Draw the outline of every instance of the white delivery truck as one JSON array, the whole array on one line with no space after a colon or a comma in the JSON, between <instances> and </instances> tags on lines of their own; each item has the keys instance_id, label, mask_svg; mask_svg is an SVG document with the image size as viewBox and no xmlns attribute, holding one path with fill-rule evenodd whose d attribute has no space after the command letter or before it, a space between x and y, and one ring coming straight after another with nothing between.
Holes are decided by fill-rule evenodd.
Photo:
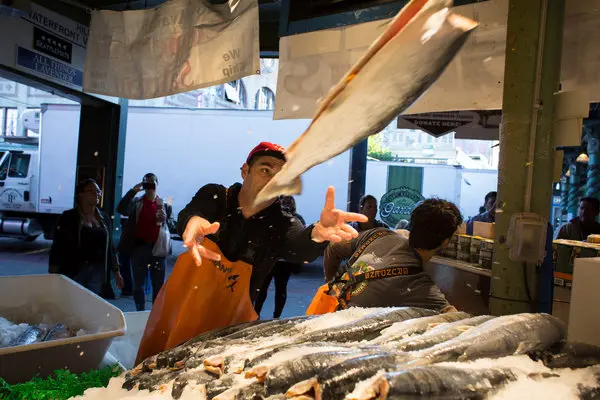
<instances>
[{"instance_id":1,"label":"white delivery truck","mask_svg":"<svg viewBox=\"0 0 600 400\"><path fill-rule=\"evenodd\" d=\"M32 241L43 232L47 238L51 238L58 218L62 212L73 207L74 201L75 170L77 155L80 107L73 105L42 105L41 111L29 110L23 113L21 117L25 128L36 133L40 133L40 137L6 137L0 144L0 235L20 237Z\"/></svg>"},{"instance_id":2,"label":"white delivery truck","mask_svg":"<svg viewBox=\"0 0 600 400\"><path fill-rule=\"evenodd\" d=\"M123 193L140 181L145 173L153 171L159 178L159 194L172 202L174 214L186 206L200 187L208 183L232 184L241 180L240 168L250 149L261 141L271 141L287 146L305 130L310 120L273 120L271 111L129 107L123 182ZM80 110L78 105L51 104L43 105L37 118L33 109L22 115L24 126L35 133L39 131L39 138L13 138L20 143L0 143L0 236L15 236L32 240L43 232L46 238L51 238L58 218L62 212L73 207L75 183ZM497 171L467 170L446 165L421 165L424 169L422 191L423 196L438 196L456 202L465 215L472 215L482 203L486 192L496 187ZM296 197L298 211L308 223L318 220L327 186L332 185L336 188L336 207L346 210L349 174L349 151L312 169L303 174L303 193ZM369 161L367 169L367 192L380 199L385 193L390 167L408 165L401 163Z\"/></svg>"}]
</instances>

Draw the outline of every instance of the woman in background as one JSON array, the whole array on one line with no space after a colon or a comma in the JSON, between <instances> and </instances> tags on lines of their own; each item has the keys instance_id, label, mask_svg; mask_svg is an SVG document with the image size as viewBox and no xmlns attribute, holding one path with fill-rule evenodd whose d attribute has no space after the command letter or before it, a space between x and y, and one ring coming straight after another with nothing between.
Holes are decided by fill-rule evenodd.
<instances>
[{"instance_id":1,"label":"woman in background","mask_svg":"<svg viewBox=\"0 0 600 400\"><path fill-rule=\"evenodd\" d=\"M111 221L108 215L98 208L102 192L94 179L87 179L76 185L76 204L73 209L65 211L59 218L49 256L49 273L57 273L67 276L98 295L109 298L114 297L110 282L112 269L118 289L123 287L123 280L120 274L112 239L112 230Z\"/></svg>"}]
</instances>

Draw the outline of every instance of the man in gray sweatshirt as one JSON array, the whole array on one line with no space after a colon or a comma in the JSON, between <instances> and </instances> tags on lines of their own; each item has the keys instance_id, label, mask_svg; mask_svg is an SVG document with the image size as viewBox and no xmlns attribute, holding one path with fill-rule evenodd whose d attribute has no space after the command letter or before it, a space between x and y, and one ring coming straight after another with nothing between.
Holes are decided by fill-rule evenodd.
<instances>
[{"instance_id":1,"label":"man in gray sweatshirt","mask_svg":"<svg viewBox=\"0 0 600 400\"><path fill-rule=\"evenodd\" d=\"M325 274L328 281L335 278L338 291L343 294L342 304L346 307L356 306L363 307L406 306L429 308L440 312L455 311L454 307L450 305L443 294L423 269L423 265L433 257L439 248L447 245L451 238L463 221L460 211L453 203L438 199L428 199L423 201L413 210L410 220L411 230L408 239L405 232L396 232L383 228L376 228L362 232L356 239L340 243L330 244L325 252L324 262ZM349 260L345 267L339 267L343 260Z\"/></svg>"}]
</instances>

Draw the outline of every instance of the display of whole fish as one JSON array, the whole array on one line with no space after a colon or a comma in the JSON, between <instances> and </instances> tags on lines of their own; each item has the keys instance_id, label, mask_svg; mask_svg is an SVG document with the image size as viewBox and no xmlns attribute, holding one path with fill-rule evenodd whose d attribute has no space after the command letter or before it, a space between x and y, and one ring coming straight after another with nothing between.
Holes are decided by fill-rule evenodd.
<instances>
[{"instance_id":1,"label":"display of whole fish","mask_svg":"<svg viewBox=\"0 0 600 400\"><path fill-rule=\"evenodd\" d=\"M70 328L62 324L57 324L47 332L42 341L48 341L73 337L74 335L73 329Z\"/></svg>"},{"instance_id":2,"label":"display of whole fish","mask_svg":"<svg viewBox=\"0 0 600 400\"><path fill-rule=\"evenodd\" d=\"M251 326L226 336L220 338L219 341L223 341L230 342L235 339L239 339L248 340L277 334L281 334L294 328L298 324L313 318L313 316L301 316L285 319L274 319L263 323L257 326Z\"/></svg>"},{"instance_id":3,"label":"display of whole fish","mask_svg":"<svg viewBox=\"0 0 600 400\"><path fill-rule=\"evenodd\" d=\"M389 342L397 341L416 334L421 334L439 324L453 322L466 319L470 317L469 314L462 312L450 312L436 315L412 319L395 323L391 326L381 331L381 335L369 342L373 344L383 344Z\"/></svg>"},{"instance_id":4,"label":"display of whole fish","mask_svg":"<svg viewBox=\"0 0 600 400\"><path fill-rule=\"evenodd\" d=\"M171 392L171 396L175 399L179 399L183 393L184 389L189 383L193 383L198 385L205 384L215 379L205 372L200 370L201 371L195 371L183 373L181 374L174 380L173 385Z\"/></svg>"},{"instance_id":5,"label":"display of whole fish","mask_svg":"<svg viewBox=\"0 0 600 400\"><path fill-rule=\"evenodd\" d=\"M353 390L357 382L371 377L381 370L389 370L395 368L399 361L398 355L391 353L381 353L379 354L369 355L346 360L330 367L317 375L316 377L305 383L299 383L288 390L288 394L292 393L297 396L300 387L308 387L308 383L312 384L311 392L313 392L316 400L343 399L345 395Z\"/></svg>"},{"instance_id":6,"label":"display of whole fish","mask_svg":"<svg viewBox=\"0 0 600 400\"><path fill-rule=\"evenodd\" d=\"M440 325L416 337L410 337L390 344L390 347L400 351L415 351L428 348L456 337L460 335L464 332L470 329L494 318L494 317L488 315L484 315L457 321Z\"/></svg>"},{"instance_id":7,"label":"display of whole fish","mask_svg":"<svg viewBox=\"0 0 600 400\"><path fill-rule=\"evenodd\" d=\"M494 318L461 334L455 338L418 352L414 356L416 360L411 363L418 365L446 361L466 361L481 358L492 358L520 354L526 354L533 351L540 351L547 349L564 340L566 331L564 323L558 319L548 314L540 314L524 313L520 314L503 316Z\"/></svg>"},{"instance_id":8,"label":"display of whole fish","mask_svg":"<svg viewBox=\"0 0 600 400\"><path fill-rule=\"evenodd\" d=\"M320 104L309 127L285 152L286 164L261 191L255 199L256 205L280 195L292 195L301 193L300 176L309 169L345 151L370 136L379 132L415 101L435 82L455 56L478 24L453 12L451 0L412 0L391 20L383 33L374 41L366 52L351 68Z\"/></svg>"},{"instance_id":9,"label":"display of whole fish","mask_svg":"<svg viewBox=\"0 0 600 400\"><path fill-rule=\"evenodd\" d=\"M336 351L310 354L301 356L289 361L283 363L270 369L267 373L260 375L255 375L259 380L263 381L268 394L275 394L288 392L298 396L308 391L313 387L313 383L309 382L304 389L300 387L288 390L292 386L297 383L306 381L330 367L337 364L341 361L357 357L358 353L349 349L345 351Z\"/></svg>"},{"instance_id":10,"label":"display of whole fish","mask_svg":"<svg viewBox=\"0 0 600 400\"><path fill-rule=\"evenodd\" d=\"M346 310L320 316L304 324L305 317L250 325L237 330L222 330L222 336L212 333L202 336L208 340L192 340L174 349L168 350L146 360L132 372L122 374L120 384L124 389L135 391L149 391L154 398L196 398L200 400L289 399L299 400L376 399L484 399L511 383L518 376L518 385L531 378L533 386L540 379L565 382L585 398L594 398L598 392L594 384L595 369L600 370L600 348L586 344L565 342L565 327L558 319L546 314L522 314L493 317L485 315L472 317L464 313L439 314L418 308L389 307L385 308ZM576 371L581 371L581 381L572 378ZM144 396L141 392L131 396Z\"/></svg>"},{"instance_id":11,"label":"display of whole fish","mask_svg":"<svg viewBox=\"0 0 600 400\"><path fill-rule=\"evenodd\" d=\"M437 365L398 371L388 372L377 375L367 384L346 396L346 400L397 399L412 399L416 398L437 399L481 399L487 394L498 389L503 385L518 378L518 374L506 368L469 369Z\"/></svg>"},{"instance_id":12,"label":"display of whole fish","mask_svg":"<svg viewBox=\"0 0 600 400\"><path fill-rule=\"evenodd\" d=\"M42 341L46 335L47 331L43 329L38 326L30 326L20 335L19 335L12 345L15 346L26 345L31 344Z\"/></svg>"},{"instance_id":13,"label":"display of whole fish","mask_svg":"<svg viewBox=\"0 0 600 400\"><path fill-rule=\"evenodd\" d=\"M302 336L298 341L305 342L345 342L370 340L378 336L381 330L392 325L393 323L419 317L430 316L437 314L435 311L421 308L405 307L400 308L394 308L370 315L358 320L335 327L316 331L310 334Z\"/></svg>"},{"instance_id":14,"label":"display of whole fish","mask_svg":"<svg viewBox=\"0 0 600 400\"><path fill-rule=\"evenodd\" d=\"M555 349L546 349L542 351L534 351L529 353L530 357L535 360L540 360L549 368L585 368L594 365L600 364L600 347L580 342L563 342Z\"/></svg>"}]
</instances>

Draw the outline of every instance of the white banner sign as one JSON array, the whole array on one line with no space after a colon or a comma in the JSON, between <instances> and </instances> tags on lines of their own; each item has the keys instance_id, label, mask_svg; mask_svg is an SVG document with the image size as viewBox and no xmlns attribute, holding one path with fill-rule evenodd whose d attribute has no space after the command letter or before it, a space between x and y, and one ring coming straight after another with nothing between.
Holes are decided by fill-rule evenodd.
<instances>
[{"instance_id":1,"label":"white banner sign","mask_svg":"<svg viewBox=\"0 0 600 400\"><path fill-rule=\"evenodd\" d=\"M480 23L465 45L438 80L404 114L466 110L493 110L502 108L502 103L508 8L508 0L491 0L453 8L458 14L474 19ZM384 29L387 19L350 26L284 37L280 39L280 62L274 119L295 119L312 118L317 106L317 101L326 95L329 90L359 58ZM563 90L586 88L591 95L590 101L600 101L600 47L596 41L600 30L600 0L567 0L562 57L561 81Z\"/></svg>"},{"instance_id":2,"label":"white banner sign","mask_svg":"<svg viewBox=\"0 0 600 400\"><path fill-rule=\"evenodd\" d=\"M227 3L214 5L207 0L170 0L155 9L116 12L112 11L93 11L83 81L84 91L132 99L143 99L156 98L216 85L259 73L259 25L257 0L231 0Z\"/></svg>"}]
</instances>

